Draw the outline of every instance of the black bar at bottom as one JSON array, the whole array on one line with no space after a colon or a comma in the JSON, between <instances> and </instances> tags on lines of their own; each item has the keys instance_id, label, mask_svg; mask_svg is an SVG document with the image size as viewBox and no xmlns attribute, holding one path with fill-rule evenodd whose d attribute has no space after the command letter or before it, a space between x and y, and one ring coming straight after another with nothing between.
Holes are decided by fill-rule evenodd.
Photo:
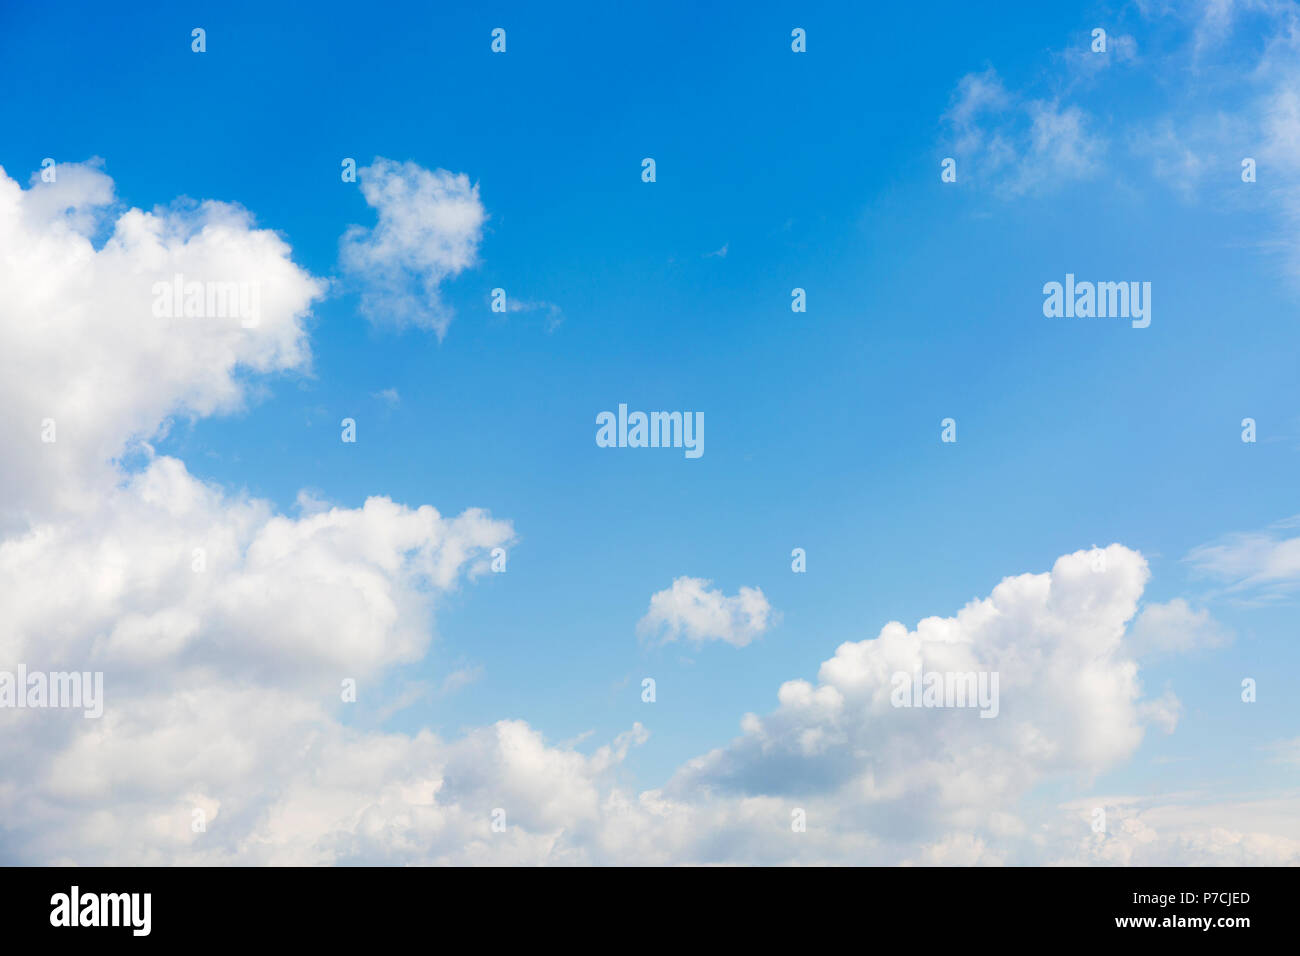
<instances>
[{"instance_id":1,"label":"black bar at bottom","mask_svg":"<svg viewBox=\"0 0 1300 956\"><path fill-rule=\"evenodd\" d=\"M746 939L770 945L783 938L803 939L808 948L831 945L846 936L852 948L866 948L900 938L922 948L951 945L953 940L987 944L1003 939L1144 941L1181 947L1193 942L1219 946L1295 938L1297 870L1284 868L1008 869L764 869L742 868L672 869L628 868L559 870L390 868L132 868L0 868L0 916L7 941L98 944L285 942L301 945L369 944L412 933L433 947L522 944L532 948L577 943L616 949L717 943L732 948Z\"/></svg>"}]
</instances>

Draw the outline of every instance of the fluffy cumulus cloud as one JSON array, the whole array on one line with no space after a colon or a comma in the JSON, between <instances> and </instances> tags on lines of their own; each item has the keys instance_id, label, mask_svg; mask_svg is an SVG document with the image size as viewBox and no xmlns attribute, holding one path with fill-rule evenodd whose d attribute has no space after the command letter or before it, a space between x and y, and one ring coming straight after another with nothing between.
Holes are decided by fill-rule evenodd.
<instances>
[{"instance_id":1,"label":"fluffy cumulus cloud","mask_svg":"<svg viewBox=\"0 0 1300 956\"><path fill-rule=\"evenodd\" d=\"M0 552L0 669L104 673L104 716L86 721L79 711L1 709L0 855L12 861L165 860L185 851L269 858L279 852L274 822L277 785L325 773L316 757L351 747L362 762L399 746L389 737L354 734L341 723L341 681L376 686L393 668L422 659L430 639L437 596L485 570L489 549L511 542L512 527L475 509L455 517L374 497L357 509L313 505L295 518L277 513L268 502L222 492L193 477L182 462L154 454L147 443L175 414L206 415L237 408L245 401L248 375L306 368L309 359L304 320L325 286L291 262L287 244L238 207L212 202L146 211L118 208L111 179L94 164L59 166L55 181L23 187L0 176L0 271L10 294L0 304L0 396L12 412L0 425L11 455L4 473L5 530ZM213 314L201 293L192 308L159 308L161 293L194 284L258 288L256 321L235 310ZM232 826L198 852L190 820L195 809ZM120 457L133 449L143 461L126 471Z\"/></svg>"},{"instance_id":2,"label":"fluffy cumulus cloud","mask_svg":"<svg viewBox=\"0 0 1300 956\"><path fill-rule=\"evenodd\" d=\"M86 720L78 710L0 708L0 861L8 863L713 863L1296 862L1300 840L1282 806L1104 798L1112 822L1103 836L1091 832L1086 795L1075 805L1033 805L1033 789L1048 781L1085 795L1096 775L1133 755L1150 723L1171 730L1178 702L1143 695L1130 628L1148 573L1143 557L1115 544L1100 563L1082 552L1060 558L1050 572L1009 578L952 617L886 625L876 636L839 646L813 680L787 681L769 715L744 717L736 740L685 765L660 789L630 787L623 764L649 732L638 724L588 752L550 742L523 720L504 720L445 739L430 732L386 733L351 717L339 688L355 680L360 700L383 699L427 653L443 596L483 573L490 550L513 540L511 524L474 509L453 517L376 496L351 509L302 498L296 514L208 484L146 443L175 414L214 414L243 404L250 375L303 369L310 359L303 324L322 283L293 264L286 243L236 207L213 203L146 211L117 208L108 176L93 166L61 168L57 182L26 188L0 177L0 265L8 292L0 304L0 394L6 402L5 528L0 533L0 670L102 671L104 715ZM730 597L684 577L652 599L649 623L679 638L747 643L769 626L773 612L757 588ZM217 315L157 316L150 291L170 273L201 281L261 282L260 319L252 326ZM900 708L890 702L895 673L918 671L998 672L998 717L986 720L973 708ZM39 441L44 417L58 420L56 441Z\"/></svg>"},{"instance_id":3,"label":"fluffy cumulus cloud","mask_svg":"<svg viewBox=\"0 0 1300 956\"><path fill-rule=\"evenodd\" d=\"M780 687L778 708L767 716L746 716L739 739L692 762L679 773L672 788L748 794L784 793L816 797L851 809L860 821L899 819L934 830L979 828L991 834L1013 832L1021 825L1008 814L1019 798L1047 776L1061 774L1085 781L1133 754L1143 736L1137 668L1125 645L1126 624L1134 614L1148 573L1140 554L1111 545L1103 572L1085 551L1060 558L1050 573L1022 575L1002 581L988 598L971 602L953 618L926 618L913 631L896 622L886 625L874 639L842 644L820 667L816 683L793 679ZM979 674L998 698L982 708L912 706L911 692L895 693L895 687L911 687L898 675Z\"/></svg>"},{"instance_id":4,"label":"fluffy cumulus cloud","mask_svg":"<svg viewBox=\"0 0 1300 956\"><path fill-rule=\"evenodd\" d=\"M1151 727L1170 733L1177 723L1178 701L1167 692L1154 699L1144 695L1135 658L1139 642L1130 629L1149 573L1141 554L1113 544L1099 561L1096 550L1065 555L1047 573L1012 576L950 618L927 618L912 629L890 622L873 638L843 644L820 666L816 681L792 680L779 687L777 708L766 715L746 715L737 739L684 765L662 790L642 794L637 806L643 822L660 819L661 845L695 862L820 862L949 865L1027 863L1300 862L1300 829L1280 812L1256 819L1248 803L1228 808L1195 796L1173 806L1149 799L1091 797L1075 805L1046 806L1033 797L1046 783L1088 794L1099 775L1131 758ZM996 716L986 720L979 707L900 706L900 676L918 674L998 674ZM1093 832L1091 810L1109 806L1111 826L1103 833ZM806 823L806 833L791 832L796 812ZM685 832L698 838L683 845Z\"/></svg>"},{"instance_id":5,"label":"fluffy cumulus cloud","mask_svg":"<svg viewBox=\"0 0 1300 956\"><path fill-rule=\"evenodd\" d=\"M735 596L726 597L721 590L709 588L711 581L681 575L673 581L671 587L652 595L648 611L637 627L644 636L659 635L664 643L684 639L697 643L723 641L737 647L744 647L766 631L774 619L773 610L760 588L741 587Z\"/></svg>"},{"instance_id":6,"label":"fluffy cumulus cloud","mask_svg":"<svg viewBox=\"0 0 1300 956\"><path fill-rule=\"evenodd\" d=\"M7 292L0 303L0 395L7 412L0 420L0 439L10 451L0 477L0 528L55 509L89 505L114 476L112 462L130 443L156 434L170 415L205 415L236 409L245 399L239 371L267 373L305 368L309 355L303 319L325 286L292 263L286 243L272 231L256 228L248 211L227 203L180 204L151 211L117 208L112 180L94 164L57 166L55 182L34 181L28 190L0 170L0 283ZM181 288L217 289L240 284L257 303L256 321L244 321L230 308L208 310L206 297L187 317L183 301L169 310L162 296L181 276Z\"/></svg>"},{"instance_id":7,"label":"fluffy cumulus cloud","mask_svg":"<svg viewBox=\"0 0 1300 956\"><path fill-rule=\"evenodd\" d=\"M475 264L486 216L478 191L465 174L454 174L442 169L430 171L410 162L400 163L377 157L371 165L359 171L362 194L379 219L373 228L353 226L341 237L340 262L347 275L361 286L361 311L375 323L426 328L443 337L453 315L440 295L440 284Z\"/></svg>"}]
</instances>

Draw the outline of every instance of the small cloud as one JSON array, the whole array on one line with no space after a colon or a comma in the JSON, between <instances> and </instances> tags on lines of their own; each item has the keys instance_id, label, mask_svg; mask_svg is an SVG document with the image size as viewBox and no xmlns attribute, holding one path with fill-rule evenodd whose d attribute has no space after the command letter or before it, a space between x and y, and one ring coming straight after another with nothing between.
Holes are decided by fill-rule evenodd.
<instances>
[{"instance_id":1,"label":"small cloud","mask_svg":"<svg viewBox=\"0 0 1300 956\"><path fill-rule=\"evenodd\" d=\"M350 226L340 239L340 263L345 273L362 287L360 310L373 323L431 329L442 339L453 313L441 300L440 283L477 264L477 252L487 214L479 198L478 188L467 176L440 169L431 171L411 162L399 163L381 157L359 171L360 189L367 203L378 212L375 227Z\"/></svg>"},{"instance_id":2,"label":"small cloud","mask_svg":"<svg viewBox=\"0 0 1300 956\"><path fill-rule=\"evenodd\" d=\"M385 403L391 408L395 408L399 405L401 400L398 391L394 388L388 388L377 392L371 393L371 397L379 400Z\"/></svg>"},{"instance_id":3,"label":"small cloud","mask_svg":"<svg viewBox=\"0 0 1300 956\"><path fill-rule=\"evenodd\" d=\"M450 695L476 682L483 676L484 670L483 666L477 664L457 669L446 676L441 686L441 694Z\"/></svg>"},{"instance_id":4,"label":"small cloud","mask_svg":"<svg viewBox=\"0 0 1300 956\"><path fill-rule=\"evenodd\" d=\"M1158 727L1168 734L1173 733L1181 716L1183 708L1181 703L1175 694L1170 690L1166 690L1161 697L1145 701L1139 703L1137 710L1141 719Z\"/></svg>"},{"instance_id":5,"label":"small cloud","mask_svg":"<svg viewBox=\"0 0 1300 956\"><path fill-rule=\"evenodd\" d=\"M1107 30L1105 53L1093 50L1095 40L1089 31L1061 52L1059 56L1071 73L1078 78L1092 78L1111 67L1136 62L1138 58L1138 46L1136 38L1129 34L1112 34Z\"/></svg>"},{"instance_id":6,"label":"small cloud","mask_svg":"<svg viewBox=\"0 0 1300 956\"><path fill-rule=\"evenodd\" d=\"M637 626L643 636L662 632L662 641L666 643L683 638L697 643L720 640L738 647L744 647L768 629L777 617L760 588L741 587L737 595L728 598L718 589L709 590L710 580L681 576L674 580L671 587L653 595L647 612Z\"/></svg>"},{"instance_id":7,"label":"small cloud","mask_svg":"<svg viewBox=\"0 0 1300 956\"><path fill-rule=\"evenodd\" d=\"M720 248L712 252L705 253L703 257L707 258L712 257L725 258L728 252L729 242L723 244Z\"/></svg>"},{"instance_id":8,"label":"small cloud","mask_svg":"<svg viewBox=\"0 0 1300 956\"><path fill-rule=\"evenodd\" d=\"M542 311L546 317L546 331L551 332L561 324L563 320L562 310L557 304L545 301L524 300L510 297L507 301L507 311L511 313L525 313L537 311Z\"/></svg>"},{"instance_id":9,"label":"small cloud","mask_svg":"<svg viewBox=\"0 0 1300 956\"><path fill-rule=\"evenodd\" d=\"M1133 623L1128 635L1129 648L1135 656L1140 657L1187 652L1194 649L1220 647L1231 642L1231 634L1212 618L1207 609L1193 610L1184 598L1175 598L1169 602L1147 604Z\"/></svg>"},{"instance_id":10,"label":"small cloud","mask_svg":"<svg viewBox=\"0 0 1300 956\"><path fill-rule=\"evenodd\" d=\"M1001 113L1010 106L1012 99L995 70L991 67L980 73L969 73L962 77L952 98L952 104L944 118L958 130L966 130L979 133L978 119L984 115Z\"/></svg>"}]
</instances>

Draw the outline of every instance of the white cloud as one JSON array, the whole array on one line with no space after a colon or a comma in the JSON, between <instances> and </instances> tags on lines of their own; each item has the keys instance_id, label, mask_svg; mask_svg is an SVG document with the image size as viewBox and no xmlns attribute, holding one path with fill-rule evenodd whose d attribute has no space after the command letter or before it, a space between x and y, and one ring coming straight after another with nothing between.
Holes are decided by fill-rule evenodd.
<instances>
[{"instance_id":1,"label":"white cloud","mask_svg":"<svg viewBox=\"0 0 1300 956\"><path fill-rule=\"evenodd\" d=\"M1138 705L1138 713L1141 720L1158 728L1168 735L1174 733L1183 711L1181 702L1171 690L1166 690L1160 697L1147 700Z\"/></svg>"},{"instance_id":2,"label":"white cloud","mask_svg":"<svg viewBox=\"0 0 1300 956\"><path fill-rule=\"evenodd\" d=\"M1253 799L1218 801L1198 793L1135 797L1092 797L1062 806L1066 818L1053 821L1041 840L1051 848L1053 863L1074 866L1102 865L1147 866L1294 866L1300 864L1300 824L1294 811L1299 794L1293 792ZM1095 808L1105 809L1107 831L1098 834L1091 829Z\"/></svg>"},{"instance_id":3,"label":"white cloud","mask_svg":"<svg viewBox=\"0 0 1300 956\"><path fill-rule=\"evenodd\" d=\"M511 313L526 313L540 310L546 314L546 331L553 332L563 321L562 309L556 303L513 298L507 298L507 310Z\"/></svg>"},{"instance_id":4,"label":"white cloud","mask_svg":"<svg viewBox=\"0 0 1300 956\"><path fill-rule=\"evenodd\" d=\"M65 720L48 712L0 710L0 761L6 768L0 813L14 833L54 842L43 821L50 813L85 815L84 825L66 821L56 853L75 859L122 860L123 843L139 844L138 862L172 852L277 854L283 837L259 831L259 816L274 809L274 787L326 772L316 761L341 748L362 768L373 762L371 747L407 753L415 743L383 735L363 735L342 726L341 681L355 679L362 704L382 710L388 676L426 656L438 595L486 569L489 548L510 542L510 527L477 511L445 519L427 505L413 510L376 497L358 509L334 508L297 519L276 515L264 501L226 497L194 480L175 459L159 458L118 491L104 493L101 509L73 520L43 523L0 544L5 613L0 623L0 661L49 670L103 671L106 714L101 721ZM191 793L219 803L228 827L203 846L187 833ZM40 846L21 844L8 851L27 860ZM263 850L237 849L235 844L256 837ZM194 548L203 548L202 570L196 571ZM166 820L185 825L144 832Z\"/></svg>"},{"instance_id":5,"label":"white cloud","mask_svg":"<svg viewBox=\"0 0 1300 956\"><path fill-rule=\"evenodd\" d=\"M1234 17L1234 8L1240 6L1238 0L1206 0L1200 7L1201 15L1195 29L1193 48L1193 57L1197 58L1226 40L1231 34Z\"/></svg>"},{"instance_id":6,"label":"white cloud","mask_svg":"<svg viewBox=\"0 0 1300 956\"><path fill-rule=\"evenodd\" d=\"M1137 667L1124 648L1125 623L1132 617L1148 574L1146 562L1136 553L1114 544L1106 550L1106 570L1094 571L1090 551L1060 557L1050 574L1028 574L1003 580L988 598L971 602L953 618L926 618L912 632L899 623L888 623L874 640L845 643L820 667L817 683L793 679L780 687L778 708L766 717L746 716L741 737L684 767L672 786L742 793L823 793L881 818L908 817L910 829L925 819L929 826L992 824L1032 786L1049 774L1095 775L1133 754L1143 735ZM974 708L903 708L891 704L892 675L926 671L998 673L1001 705L995 719L983 719Z\"/></svg>"},{"instance_id":7,"label":"white cloud","mask_svg":"<svg viewBox=\"0 0 1300 956\"><path fill-rule=\"evenodd\" d=\"M655 593L651 598L648 611L637 626L644 635L661 634L665 643L684 638L697 643L718 640L743 648L767 630L773 620L773 612L761 589L742 586L734 597L727 597L718 589L709 590L710 580L682 576L674 579L670 588Z\"/></svg>"},{"instance_id":8,"label":"white cloud","mask_svg":"<svg viewBox=\"0 0 1300 956\"><path fill-rule=\"evenodd\" d=\"M1093 50L1094 39L1089 29L1056 55L1075 84L1096 79L1101 74L1114 66L1130 64L1138 60L1138 46L1136 38L1130 34L1106 33L1106 52L1097 52Z\"/></svg>"},{"instance_id":9,"label":"white cloud","mask_svg":"<svg viewBox=\"0 0 1300 956\"><path fill-rule=\"evenodd\" d=\"M441 689L442 694L451 694L480 680L484 672L482 665L473 665L460 668L447 675L442 684Z\"/></svg>"},{"instance_id":10,"label":"white cloud","mask_svg":"<svg viewBox=\"0 0 1300 956\"><path fill-rule=\"evenodd\" d=\"M304 494L297 518L278 514L269 503L203 484L179 461L142 449L144 464L128 473L116 460L137 436L155 434L172 413L211 414L243 403L250 373L305 367L309 359L302 322L323 284L292 264L287 245L235 207L209 203L179 212L123 212L101 249L86 239L113 184L92 168L59 179L70 187L58 202L0 179L0 259L10 293L0 305L0 356L22 355L0 383L5 399L30 418L47 402L64 399L56 460L12 423L5 481L13 526L0 543L0 667L104 671L105 711L100 721L70 711L0 709L0 862L53 864L296 863L1050 862L1054 860L1296 862L1295 816L1262 807L1121 806L1114 842L1094 846L1066 810L1036 816L1026 797L1041 780L1083 781L1134 753L1147 720L1167 724L1178 710L1174 697L1144 700L1125 634L1148 575L1142 556L1113 544L1100 573L1086 551L1060 558L1050 573L1011 577L952 617L886 625L875 639L841 645L817 679L783 684L774 713L744 718L741 738L684 766L666 788L635 792L621 777L623 761L648 735L639 724L586 755L515 719L472 729L457 739L362 729L346 708L383 717L458 675L411 681L405 669L426 659L443 595L485 571L489 549L512 540L511 526L474 509L454 517L376 497L346 509ZM646 625L678 638L748 643L770 625L774 612L755 587L729 598L699 579L680 578L652 599ZM153 327L147 294L156 271L180 269L192 276L259 277L269 285L258 328L206 320ZM923 660L928 669L995 669L1001 673L1001 713L990 721L971 711L891 708L890 673ZM357 680L358 704L341 702L342 679ZM794 806L807 811L808 832L790 831ZM506 811L506 832L491 830L494 809ZM206 814L205 830L193 829L195 808Z\"/></svg>"},{"instance_id":11,"label":"white cloud","mask_svg":"<svg viewBox=\"0 0 1300 956\"><path fill-rule=\"evenodd\" d=\"M1258 142L1257 134L1242 116L1219 111L1197 115L1163 116L1134 127L1129 137L1136 154L1149 158L1156 178L1177 191L1186 201L1199 197L1208 184L1217 198L1227 199L1227 191L1239 184L1240 162L1243 156L1257 152L1251 144Z\"/></svg>"},{"instance_id":12,"label":"white cloud","mask_svg":"<svg viewBox=\"0 0 1300 956\"><path fill-rule=\"evenodd\" d=\"M237 409L246 398L236 370L264 373L307 368L309 357L303 320L313 301L323 294L325 285L291 263L288 246L272 231L255 228L250 214L236 205L213 202L143 211L135 208L112 211L113 181L93 165L61 164L54 184L38 182L26 190L0 170L0 309L0 399L7 413L0 418L0 441L8 451L0 477L0 527L17 525L53 510L92 506L100 490L113 480L112 462L131 442L159 435L170 415L204 416ZM188 281L253 283L260 289L260 316L256 327L244 327L238 318L159 318L154 315L155 282L171 283L178 273ZM42 442L43 422L53 420L55 442ZM108 236L97 248L91 238L100 231Z\"/></svg>"},{"instance_id":13,"label":"white cloud","mask_svg":"<svg viewBox=\"0 0 1300 956\"><path fill-rule=\"evenodd\" d=\"M1000 113L1011 105L1012 98L995 70L991 67L982 72L966 74L960 79L946 118L960 130L965 130L977 137L981 131L979 120L987 115ZM979 143L978 137L972 142Z\"/></svg>"},{"instance_id":14,"label":"white cloud","mask_svg":"<svg viewBox=\"0 0 1300 956\"><path fill-rule=\"evenodd\" d=\"M268 503L205 486L174 458L158 457L138 439L159 433L172 413L203 415L238 407L245 399L248 373L307 367L306 311L325 286L290 262L288 246L237 207L216 203L107 216L112 181L95 167L63 165L55 182L25 190L0 177L0 271L8 293L0 304L0 396L15 413L0 424L7 447L4 496L11 526L0 548L0 667L103 671L106 710L98 722L63 711L1 710L0 857L13 860L136 862L191 856L265 859L292 852L294 834L312 824L295 822L278 834L267 817L276 813L275 781L291 787L334 772L322 754L345 754L361 768L395 752L404 760L423 742L349 730L341 724L340 681L356 679L362 699L382 697L388 674L425 656L438 596L486 569L488 550L512 540L510 526L473 509L453 518L374 497L357 509L332 507L306 495L301 518L278 515ZM198 281L260 282L262 312L255 328L217 317L159 318L152 310L153 285L178 272ZM189 827L195 806L212 814L213 828L200 837ZM116 460L134 444L146 459L130 474ZM57 441L39 442L43 416L57 418Z\"/></svg>"},{"instance_id":15,"label":"white cloud","mask_svg":"<svg viewBox=\"0 0 1300 956\"><path fill-rule=\"evenodd\" d=\"M1300 536L1287 537L1286 532L1300 522L1293 518L1258 532L1230 534L1213 543L1195 547L1186 558L1199 573L1219 580L1224 584L1226 593L1244 602L1263 602L1289 598L1300 586Z\"/></svg>"},{"instance_id":16,"label":"white cloud","mask_svg":"<svg viewBox=\"0 0 1300 956\"><path fill-rule=\"evenodd\" d=\"M1231 635L1204 609L1194 610L1184 598L1176 598L1166 603L1152 603L1145 605L1129 633L1129 647L1134 656L1141 658L1158 654L1181 653L1196 649L1220 647L1231 641Z\"/></svg>"},{"instance_id":17,"label":"white cloud","mask_svg":"<svg viewBox=\"0 0 1300 956\"><path fill-rule=\"evenodd\" d=\"M1047 190L1073 181L1089 179L1098 173L1107 145L1104 137L1094 131L1092 118L1078 106L1060 104L1057 100L1024 98L1010 93L992 68L979 73L966 74L959 82L944 120L951 132L948 147L958 162L959 181L963 181L962 168L976 181L994 185L1000 191L1010 195Z\"/></svg>"},{"instance_id":18,"label":"white cloud","mask_svg":"<svg viewBox=\"0 0 1300 956\"><path fill-rule=\"evenodd\" d=\"M1262 249L1280 251L1293 283L1300 284L1300 191L1294 185L1300 141L1300 103L1294 91L1300 79L1300 17L1295 4L1276 0L1209 0L1197 5L1147 4L1142 13L1149 18L1169 18L1180 35L1191 33L1192 40L1178 45L1159 63L1160 76L1181 78L1172 103L1163 115L1144 116L1129 124L1126 136L1140 154L1151 156L1156 178L1173 186L1189 199L1200 191L1217 208L1246 206L1274 218L1274 227L1255 242ZM1243 37L1230 44L1236 26L1250 20L1253 34L1263 40L1262 49ZM1257 181L1246 186L1241 180L1241 162L1248 157L1257 161Z\"/></svg>"},{"instance_id":19,"label":"white cloud","mask_svg":"<svg viewBox=\"0 0 1300 956\"><path fill-rule=\"evenodd\" d=\"M412 162L400 163L377 157L372 164L359 170L360 186L367 203L377 211L378 223L371 229L352 225L340 239L340 261L345 273L362 285L361 309L364 315L377 324L411 325L432 330L443 337L453 314L442 301L439 288L444 281L475 265L486 216L476 185L466 175L440 170L429 171Z\"/></svg>"},{"instance_id":20,"label":"white cloud","mask_svg":"<svg viewBox=\"0 0 1300 956\"><path fill-rule=\"evenodd\" d=\"M1091 129L1092 119L1078 106L1062 107L1059 103L1050 101L1034 101L1025 106L1030 122L1028 145L1020 162L1020 175L1013 183L1013 190L1024 191L1045 184L1055 186L1072 181L1089 179L1099 171L1106 142Z\"/></svg>"}]
</instances>

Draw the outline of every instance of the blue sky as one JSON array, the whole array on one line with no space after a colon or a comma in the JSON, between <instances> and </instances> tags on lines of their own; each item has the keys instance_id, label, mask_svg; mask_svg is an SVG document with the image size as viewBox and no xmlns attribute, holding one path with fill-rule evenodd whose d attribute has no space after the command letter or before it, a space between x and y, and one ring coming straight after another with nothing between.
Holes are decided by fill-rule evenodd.
<instances>
[{"instance_id":1,"label":"blue sky","mask_svg":"<svg viewBox=\"0 0 1300 956\"><path fill-rule=\"evenodd\" d=\"M455 692L430 691L386 719L364 701L343 724L448 737L511 718L588 755L639 720L651 733L619 769L626 787L663 787L686 762L735 738L742 714L771 712L783 681L809 679L842 642L872 639L887 622L951 616L1009 576L1050 571L1059 556L1116 542L1144 556L1152 572L1140 605L1183 599L1231 641L1142 659L1139 677L1145 695L1176 694L1183 712L1173 734L1150 729L1130 756L1091 778L1068 774L1039 781L1025 799L1053 804L1097 793L1271 795L1295 791L1299 765L1267 749L1296 736L1294 575L1265 596L1188 556L1233 534L1257 534L1298 513L1296 163L1284 163L1271 99L1286 11L1166 14L1125 6L1016 4L996 13L964 3L888 10L848 4L746 4L744 10L494 4L471 10L321 4L305 11L236 3L156 5L109 13L34 6L0 13L0 70L15 90L0 109L0 166L24 185L46 155L68 163L100 157L122 208L167 206L180 197L237 203L286 241L299 268L333 283L308 317L311 365L267 376L239 370L250 396L240 412L176 417L153 446L203 480L293 513L301 489L348 509L375 495L453 515L479 507L514 526L507 574L487 574L440 597L428 656L383 676L387 692L469 670L478 678ZM365 167L377 156L468 175L488 216L473 265L438 286L453 315L445 334L366 321L358 307L362 283L339 267L340 235L376 219L357 185L339 179L344 156ZM709 580L726 595L759 587L777 616L753 644L656 642L637 632L651 597L682 575ZM597 448L594 416L618 407L704 411L706 454ZM1152 324L1044 318L1042 285L1065 277L1151 282ZM965 77L1001 90L1001 105L960 126ZM1077 136L1034 129L1038 108L1050 119L1083 117ZM488 305L494 287L540 307L498 315ZM1109 54L1088 51L1095 26L1112 37ZM1241 182L1240 159L1258 157L1258 182ZM488 49L493 27L509 31L505 56ZM957 158L958 182L940 182L940 160ZM1244 677L1260 681L1257 703L1240 702ZM791 573L793 547L807 549L808 573ZM191 27L207 30L207 52L190 51ZM941 419L957 420L957 443L940 442ZM641 678L657 679L658 701L641 702ZM807 30L808 52L791 52L791 28ZM807 290L807 313L790 311L792 288ZM345 417L357 420L357 443L338 440ZM1257 420L1258 442L1240 440L1244 417ZM656 182L641 181L641 158L656 159ZM997 161L996 132L1012 157Z\"/></svg>"}]
</instances>

